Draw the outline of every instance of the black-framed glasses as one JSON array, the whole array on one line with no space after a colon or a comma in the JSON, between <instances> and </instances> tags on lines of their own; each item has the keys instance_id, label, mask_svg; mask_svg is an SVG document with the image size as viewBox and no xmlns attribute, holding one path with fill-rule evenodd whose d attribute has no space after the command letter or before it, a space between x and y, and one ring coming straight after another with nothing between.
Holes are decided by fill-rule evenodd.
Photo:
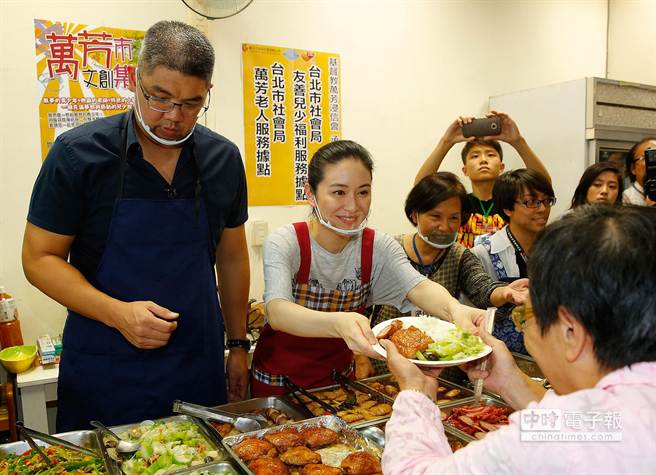
<instances>
[{"instance_id":1,"label":"black-framed glasses","mask_svg":"<svg viewBox=\"0 0 656 475\"><path fill-rule=\"evenodd\" d=\"M557 201L555 197L548 197L550 198L538 199L534 199L520 200L515 202L521 204L527 208L539 208L541 204L548 208L554 206Z\"/></svg>"},{"instance_id":2,"label":"black-framed glasses","mask_svg":"<svg viewBox=\"0 0 656 475\"><path fill-rule=\"evenodd\" d=\"M518 332L523 332L526 326L526 323L531 319L535 317L532 307L525 305L518 305L512 310L511 315L515 327Z\"/></svg>"},{"instance_id":3,"label":"black-framed glasses","mask_svg":"<svg viewBox=\"0 0 656 475\"><path fill-rule=\"evenodd\" d=\"M164 98L160 98L156 96L147 93L143 85L140 75L139 76L139 86L143 95L145 98L149 108L157 112L164 113L172 112L176 106L179 107L182 114L188 116L196 115L197 120L200 118L206 113L210 106L211 96L210 90L208 89L207 105L203 105L203 103L177 103Z\"/></svg>"}]
</instances>

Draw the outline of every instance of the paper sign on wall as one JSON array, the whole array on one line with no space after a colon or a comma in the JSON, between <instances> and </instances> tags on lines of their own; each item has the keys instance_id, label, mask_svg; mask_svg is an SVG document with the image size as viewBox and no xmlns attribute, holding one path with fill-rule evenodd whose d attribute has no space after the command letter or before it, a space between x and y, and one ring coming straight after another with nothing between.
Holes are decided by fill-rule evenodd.
<instances>
[{"instance_id":1,"label":"paper sign on wall","mask_svg":"<svg viewBox=\"0 0 656 475\"><path fill-rule=\"evenodd\" d=\"M39 112L42 160L46 157L48 151L57 136L63 132L88 121L126 111L132 105L133 95L128 88L128 74L131 67L136 64L138 51L145 32L143 31L34 19L37 75L40 92Z\"/></svg>"},{"instance_id":2,"label":"paper sign on wall","mask_svg":"<svg viewBox=\"0 0 656 475\"><path fill-rule=\"evenodd\" d=\"M308 162L314 152L322 145L341 138L340 75L340 60L338 54L310 51L282 47L242 44L246 171L248 186L249 206L268 205L290 205L306 203L303 187L307 180Z\"/></svg>"}]
</instances>

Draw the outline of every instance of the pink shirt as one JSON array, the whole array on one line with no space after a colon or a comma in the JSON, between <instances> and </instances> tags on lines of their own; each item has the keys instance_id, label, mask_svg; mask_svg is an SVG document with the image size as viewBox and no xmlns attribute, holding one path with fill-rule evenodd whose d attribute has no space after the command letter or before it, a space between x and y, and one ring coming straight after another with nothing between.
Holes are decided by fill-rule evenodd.
<instances>
[{"instance_id":1,"label":"pink shirt","mask_svg":"<svg viewBox=\"0 0 656 475\"><path fill-rule=\"evenodd\" d=\"M528 407L511 415L509 425L487 435L483 440L474 442L454 453L450 449L436 405L425 396L413 391L402 391L395 400L393 414L386 427L386 443L382 463L384 475L405 474L560 474L569 473L656 474L656 362L635 364L610 373L600 380L595 387L562 396L549 391L539 403L530 403ZM520 441L520 435L529 431L529 427L520 427L521 417L525 421L545 408L561 414L561 427L566 436L582 435L576 428L577 423L594 427L596 432L619 432L623 440L608 442L576 442L572 441L550 442ZM539 436L544 432L532 430Z\"/></svg>"}]
</instances>

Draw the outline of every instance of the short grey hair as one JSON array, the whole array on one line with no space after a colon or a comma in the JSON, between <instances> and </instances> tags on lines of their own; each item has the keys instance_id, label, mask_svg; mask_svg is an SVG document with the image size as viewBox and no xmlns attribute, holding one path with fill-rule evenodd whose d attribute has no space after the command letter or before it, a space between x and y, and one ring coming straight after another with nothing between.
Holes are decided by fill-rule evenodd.
<instances>
[{"instance_id":1,"label":"short grey hair","mask_svg":"<svg viewBox=\"0 0 656 475\"><path fill-rule=\"evenodd\" d=\"M160 21L151 26L146 32L139 56L138 68L149 74L158 66L162 66L189 76L194 76L204 79L210 84L214 65L214 49L205 35L194 27L179 21Z\"/></svg>"}]
</instances>

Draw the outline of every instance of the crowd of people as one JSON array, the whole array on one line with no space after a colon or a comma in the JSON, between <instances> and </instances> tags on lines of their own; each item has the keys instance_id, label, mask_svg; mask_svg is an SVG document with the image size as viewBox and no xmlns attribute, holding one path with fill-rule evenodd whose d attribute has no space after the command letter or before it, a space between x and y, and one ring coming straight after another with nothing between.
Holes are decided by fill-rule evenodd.
<instances>
[{"instance_id":1,"label":"crowd of people","mask_svg":"<svg viewBox=\"0 0 656 475\"><path fill-rule=\"evenodd\" d=\"M508 114L492 111L502 126L500 135L464 138L462 128L474 118L461 117L451 123L418 172L405 202L405 215L416 231L393 237L366 227L371 205L374 161L364 146L346 139L323 145L310 160L305 194L313 212L309 220L285 226L268 235L263 249L266 323L256 346L251 371L247 366L246 312L249 283L249 263L244 227L247 217L247 192L242 158L234 143L196 123L208 108L215 52L206 37L192 26L166 20L147 30L136 71L131 71L130 86L135 94L135 110L80 126L58 137L44 162L32 194L23 248L23 265L29 281L69 310L64 332L59 385L58 431L80 429L92 418L114 425L168 415L174 398L211 406L248 397L266 396L284 393L287 378L303 388L332 384L332 369L357 378L388 370L371 346L377 342L372 325L418 310L482 335L493 350L489 372L469 371L518 410L509 425L452 455L434 402L436 374L426 375L386 343L388 365L402 387L388 426L384 473L511 473L533 471L553 472L606 471L632 473L656 468L656 272L656 208L644 193L645 149L656 145L654 138L637 143L626 157L632 188L622 190L623 174L610 163L596 163L584 171L568 212L548 223L556 198L549 173ZM585 411L622 411L624 439L608 451L600 444L524 444L517 435L523 411L546 408ZM532 355L554 388L546 392L521 375L508 351ZM471 194L455 174L440 170L449 149L462 142L462 173L471 182ZM502 142L516 149L526 168L504 171ZM492 335L481 330L486 307L500 307ZM224 374L224 331L229 354Z\"/></svg>"}]
</instances>

